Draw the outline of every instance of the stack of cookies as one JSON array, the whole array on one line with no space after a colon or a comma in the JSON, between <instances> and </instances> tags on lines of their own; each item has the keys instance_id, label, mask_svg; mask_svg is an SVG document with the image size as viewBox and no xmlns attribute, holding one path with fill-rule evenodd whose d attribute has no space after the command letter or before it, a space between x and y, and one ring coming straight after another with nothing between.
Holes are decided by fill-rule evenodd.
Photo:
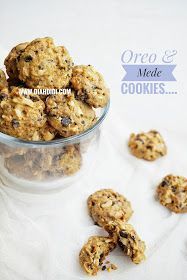
<instances>
[{"instance_id":1,"label":"stack of cookies","mask_svg":"<svg viewBox=\"0 0 187 280\"><path fill-rule=\"evenodd\" d=\"M90 215L92 218L95 224L104 228L109 234L107 237L99 236L94 236L90 237L87 243L83 247L80 252L79 257L80 264L85 271L90 275L96 275L99 270L106 270L108 261L104 264L106 256L116 247L117 243L124 253L126 255L130 257L133 263L138 264L145 259L144 250L145 252L145 244L139 237L132 225L128 224L127 223L133 213L132 207L130 202L122 195L110 189L103 189L96 192L89 197L87 202ZM116 268L113 265L108 268Z\"/></svg>"},{"instance_id":2,"label":"stack of cookies","mask_svg":"<svg viewBox=\"0 0 187 280\"><path fill-rule=\"evenodd\" d=\"M12 49L5 60L6 71L8 76L8 80L3 70L0 70L0 132L18 138L29 141L51 141L55 139L64 138L79 134L85 131L94 125L97 120L95 109L101 107L105 107L109 100L109 91L101 74L91 65L83 65L75 66L67 50L64 46L56 46L51 38L47 37L33 40L34 41L19 44ZM13 148L1 143L0 152L4 159L4 165L9 172L20 177L27 179L41 179L73 174L79 170L81 165L81 153L79 145L70 145L56 149L52 148L44 149L21 149ZM38 94L43 90L55 90L55 94Z\"/></svg>"},{"instance_id":3,"label":"stack of cookies","mask_svg":"<svg viewBox=\"0 0 187 280\"><path fill-rule=\"evenodd\" d=\"M109 99L109 91L106 86L102 75L98 72L90 65L73 66L73 61L65 47L61 46L55 46L53 39L48 37L33 40L32 42L22 43L13 48L5 60L6 71L9 77L7 81L2 69L0 73L0 131L6 134L26 140L38 141L39 140L47 141L52 140L56 137L67 137L78 134L93 126L96 120L96 116L94 108L105 107ZM19 89L33 89L71 89L71 94L57 94L50 96L31 94L24 96Z\"/></svg>"}]
</instances>

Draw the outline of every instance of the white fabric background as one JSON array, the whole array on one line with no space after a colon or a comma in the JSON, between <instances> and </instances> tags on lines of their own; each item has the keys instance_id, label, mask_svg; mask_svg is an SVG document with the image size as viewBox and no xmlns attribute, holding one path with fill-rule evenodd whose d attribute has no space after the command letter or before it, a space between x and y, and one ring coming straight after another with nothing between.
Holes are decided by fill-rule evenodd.
<instances>
[{"instance_id":1,"label":"white fabric background","mask_svg":"<svg viewBox=\"0 0 187 280\"><path fill-rule=\"evenodd\" d=\"M147 260L139 266L132 265L117 249L111 255L110 259L120 267L117 271L110 273L104 272L99 274L95 279L112 280L124 279L157 280L155 279L187 280L187 215L175 215L159 205L154 196L156 186L164 175L171 172L187 176L187 154L186 143L187 139L186 80L186 51L187 47L185 34L186 18L186 1L93 1L82 0L78 1L10 1L6 2L1 0L1 15L0 19L1 41L0 61L2 66L3 58L9 49L17 43L41 36L53 36L57 43L66 45L77 63L93 64L103 73L111 89L112 101L110 113L103 127L99 155L94 169L83 180L60 192L46 195L22 193L4 187L0 188L0 280L53 280L86 279L87 277L81 270L78 264L78 253L82 245L91 234L105 234L95 226L87 215L86 204L86 199L89 194L102 187L111 187L127 196L132 203L134 210L134 214L131 221L147 244ZM178 94L174 96L123 96L120 92L120 82L123 75L120 59L123 50L129 48L139 52L161 52L166 49L178 49L176 73ZM168 145L168 156L152 163L148 163L134 158L128 153L126 142L131 131L147 130L151 128L158 129L163 135Z\"/></svg>"}]
</instances>

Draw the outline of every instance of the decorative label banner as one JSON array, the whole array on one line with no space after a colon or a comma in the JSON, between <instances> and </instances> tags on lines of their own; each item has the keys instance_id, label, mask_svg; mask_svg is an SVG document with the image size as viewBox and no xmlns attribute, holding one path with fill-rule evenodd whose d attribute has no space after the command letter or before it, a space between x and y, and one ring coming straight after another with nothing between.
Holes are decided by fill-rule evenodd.
<instances>
[{"instance_id":1,"label":"decorative label banner","mask_svg":"<svg viewBox=\"0 0 187 280\"><path fill-rule=\"evenodd\" d=\"M141 64L143 65L122 65L124 69L126 72L126 74L122 80L123 81L176 81L176 80L172 73L176 65L151 65L145 65Z\"/></svg>"}]
</instances>

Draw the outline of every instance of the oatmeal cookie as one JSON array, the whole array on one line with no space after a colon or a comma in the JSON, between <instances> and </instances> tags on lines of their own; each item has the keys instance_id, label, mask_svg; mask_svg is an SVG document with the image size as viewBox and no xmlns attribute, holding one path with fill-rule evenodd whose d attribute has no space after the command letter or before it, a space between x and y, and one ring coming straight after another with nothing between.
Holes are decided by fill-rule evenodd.
<instances>
[{"instance_id":1,"label":"oatmeal cookie","mask_svg":"<svg viewBox=\"0 0 187 280\"><path fill-rule=\"evenodd\" d=\"M103 189L96 192L89 197L87 203L89 211L89 212L95 223L101 226L104 226L111 221L118 221L127 222L131 216L133 212L130 202L122 195L110 189Z\"/></svg>"},{"instance_id":2,"label":"oatmeal cookie","mask_svg":"<svg viewBox=\"0 0 187 280\"><path fill-rule=\"evenodd\" d=\"M32 160L26 160L26 158L24 158L28 156L28 153L25 154L27 155L21 155L17 154L10 156L4 160L4 165L6 169L7 169L9 173L15 175L20 178L25 179L29 179L33 180L38 179L43 179L43 173L41 170L41 166L38 164L36 164L36 160L32 162ZM34 155L36 153L33 153L33 157Z\"/></svg>"},{"instance_id":3,"label":"oatmeal cookie","mask_svg":"<svg viewBox=\"0 0 187 280\"><path fill-rule=\"evenodd\" d=\"M69 95L65 95L57 94L58 95L49 96L46 101L47 112L48 118L49 123L64 137L68 137L77 134L81 133L89 128L95 123L96 119L95 113L93 109L88 105L80 101L76 100L73 94Z\"/></svg>"},{"instance_id":4,"label":"oatmeal cookie","mask_svg":"<svg viewBox=\"0 0 187 280\"><path fill-rule=\"evenodd\" d=\"M130 257L133 263L138 264L144 260L145 260L145 255L144 253L146 248L145 243L145 242L140 239L138 235L134 229L132 225L119 222L111 222L105 226L105 230L107 230L109 234L112 238L118 242L118 244L125 254L126 255Z\"/></svg>"},{"instance_id":5,"label":"oatmeal cookie","mask_svg":"<svg viewBox=\"0 0 187 280\"><path fill-rule=\"evenodd\" d=\"M30 180L44 180L46 177L46 172L50 170L51 170L52 164L52 155L46 150L47 151L40 149L29 149L31 150L26 150L26 152L22 154L17 154L13 153L12 155L5 159L4 164L5 168L7 169L9 173L14 175L20 178Z\"/></svg>"},{"instance_id":6,"label":"oatmeal cookie","mask_svg":"<svg viewBox=\"0 0 187 280\"><path fill-rule=\"evenodd\" d=\"M166 207L172 211L176 213L187 213L187 178L181 176L167 175L162 181L158 187L157 188L157 195L159 200L162 205Z\"/></svg>"},{"instance_id":7,"label":"oatmeal cookie","mask_svg":"<svg viewBox=\"0 0 187 280\"><path fill-rule=\"evenodd\" d=\"M15 81L16 83L19 79L19 74L17 66L17 64L19 60L21 54L24 50L28 44L28 42L24 43L22 43L14 47L10 52L6 58L4 62L4 63L6 67L6 71L10 79L10 81Z\"/></svg>"},{"instance_id":8,"label":"oatmeal cookie","mask_svg":"<svg viewBox=\"0 0 187 280\"><path fill-rule=\"evenodd\" d=\"M93 66L89 65L88 66L84 65L79 65L81 66L74 66L71 80L71 84L73 88L76 92L78 98L83 101L96 108L99 107L104 107L107 103L109 99L109 91L106 87L104 80L101 74L95 70Z\"/></svg>"},{"instance_id":9,"label":"oatmeal cookie","mask_svg":"<svg viewBox=\"0 0 187 280\"><path fill-rule=\"evenodd\" d=\"M51 173L56 176L67 175L72 175L74 174L80 169L82 161L82 157L80 151L79 145L70 145L65 147L64 147L60 153L58 149L58 153L54 154L51 168L50 175Z\"/></svg>"},{"instance_id":10,"label":"oatmeal cookie","mask_svg":"<svg viewBox=\"0 0 187 280\"><path fill-rule=\"evenodd\" d=\"M5 72L4 74L3 70L0 69L0 90L2 90L4 88L8 87L8 83L7 82Z\"/></svg>"},{"instance_id":11,"label":"oatmeal cookie","mask_svg":"<svg viewBox=\"0 0 187 280\"><path fill-rule=\"evenodd\" d=\"M47 37L45 38L40 38L36 39L29 43L20 56L19 62L18 63L19 79L24 82L28 87L33 88L64 88L68 86L71 77L73 64L68 52L65 47L61 46L55 46L52 38Z\"/></svg>"},{"instance_id":12,"label":"oatmeal cookie","mask_svg":"<svg viewBox=\"0 0 187 280\"><path fill-rule=\"evenodd\" d=\"M29 95L25 96L19 93L19 87L13 87L9 93L7 89L0 92L0 131L11 136L17 137L26 140L33 140L35 132L40 128L42 128L46 122L46 117L44 112L45 106L44 102L36 95Z\"/></svg>"},{"instance_id":13,"label":"oatmeal cookie","mask_svg":"<svg viewBox=\"0 0 187 280\"><path fill-rule=\"evenodd\" d=\"M63 148L59 148L33 149L20 151L9 153L5 160L5 167L10 173L22 178L27 179L46 179L54 177L61 177L65 175L72 175L77 172L80 168L81 164L81 156L78 145L70 145Z\"/></svg>"},{"instance_id":14,"label":"oatmeal cookie","mask_svg":"<svg viewBox=\"0 0 187 280\"><path fill-rule=\"evenodd\" d=\"M146 133L140 133L136 135L135 134L131 134L128 145L130 149L132 154L138 158L144 159L149 161L153 161L162 156L166 155L167 151L166 145L160 133L154 130L152 130Z\"/></svg>"},{"instance_id":15,"label":"oatmeal cookie","mask_svg":"<svg viewBox=\"0 0 187 280\"><path fill-rule=\"evenodd\" d=\"M79 260L81 267L85 270L87 274L92 275L96 275L101 268L103 263L103 262L108 254L116 247L116 244L112 238L108 237L96 236L91 236L88 241L83 247L80 252L79 256Z\"/></svg>"}]
</instances>

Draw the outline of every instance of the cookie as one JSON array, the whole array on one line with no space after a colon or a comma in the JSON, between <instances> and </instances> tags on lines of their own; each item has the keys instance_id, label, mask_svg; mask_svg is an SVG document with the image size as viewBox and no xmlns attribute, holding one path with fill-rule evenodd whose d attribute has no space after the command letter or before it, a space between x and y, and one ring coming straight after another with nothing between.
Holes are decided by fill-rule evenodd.
<instances>
[{"instance_id":1,"label":"cookie","mask_svg":"<svg viewBox=\"0 0 187 280\"><path fill-rule=\"evenodd\" d=\"M44 126L46 122L46 117L44 112L45 106L44 102L36 95L29 95L25 96L20 93L18 87L13 87L9 93L8 89L0 91L0 132L16 137L26 140L34 140L34 135L36 131Z\"/></svg>"},{"instance_id":2,"label":"cookie","mask_svg":"<svg viewBox=\"0 0 187 280\"><path fill-rule=\"evenodd\" d=\"M120 247L126 255L130 257L133 263L138 264L144 260L145 260L145 255L144 253L146 248L145 243L146 242L142 241L134 229L132 225L128 224L121 224L121 226L119 228L119 236L118 243Z\"/></svg>"},{"instance_id":3,"label":"cookie","mask_svg":"<svg viewBox=\"0 0 187 280\"><path fill-rule=\"evenodd\" d=\"M45 180L47 177L45 173L51 169L52 161L52 155L44 150L36 149L29 149L31 150L27 150L22 154L18 154L12 153L12 155L7 158L5 158L4 163L5 168L7 169L9 173L15 175L16 177L24 179L33 181L34 180Z\"/></svg>"},{"instance_id":4,"label":"cookie","mask_svg":"<svg viewBox=\"0 0 187 280\"><path fill-rule=\"evenodd\" d=\"M96 192L89 197L87 203L89 211L90 214L95 223L101 226L102 227L106 225L108 223L112 221L118 221L127 222L131 216L133 212L130 202L122 195L118 194L120 193L115 192L111 189L103 189Z\"/></svg>"},{"instance_id":5,"label":"cookie","mask_svg":"<svg viewBox=\"0 0 187 280\"><path fill-rule=\"evenodd\" d=\"M59 153L59 151L53 156L53 160L51 168L51 170L49 170L50 174L57 176L66 175L72 175L76 173L80 168L82 163L82 157L80 151L79 145L70 145L63 148L62 152Z\"/></svg>"},{"instance_id":6,"label":"cookie","mask_svg":"<svg viewBox=\"0 0 187 280\"><path fill-rule=\"evenodd\" d=\"M112 222L105 226L105 230L107 230L111 237L118 242L118 244L122 250L125 254L126 255L130 257L133 263L138 264L144 260L145 260L145 248L146 250L145 242L140 239L140 238L134 229L132 225L119 222Z\"/></svg>"},{"instance_id":7,"label":"cookie","mask_svg":"<svg viewBox=\"0 0 187 280\"><path fill-rule=\"evenodd\" d=\"M80 252L79 257L79 261L81 266L85 271L88 274L93 276L97 275L98 271L102 268L102 265L106 257L116 246L116 244L112 238L108 237L96 236L91 236L88 241L83 247Z\"/></svg>"},{"instance_id":8,"label":"cookie","mask_svg":"<svg viewBox=\"0 0 187 280\"><path fill-rule=\"evenodd\" d=\"M132 134L131 134L128 145L132 154L138 158L145 159L143 160L153 161L162 156L166 155L167 151L167 148L165 143L160 133L154 130L152 130L146 133Z\"/></svg>"},{"instance_id":9,"label":"cookie","mask_svg":"<svg viewBox=\"0 0 187 280\"><path fill-rule=\"evenodd\" d=\"M88 105L80 101L76 100L73 94L69 95L59 94L55 94L57 95L49 96L46 100L46 104L47 110L48 120L52 127L53 127L58 131L61 136L67 137L78 134L86 130L91 127L95 123L96 119L95 113L93 109Z\"/></svg>"},{"instance_id":10,"label":"cookie","mask_svg":"<svg viewBox=\"0 0 187 280\"><path fill-rule=\"evenodd\" d=\"M55 46L52 38L47 37L45 38L39 38L34 40L28 44L20 56L20 58L17 65L19 74L19 79L25 83L28 87L33 88L58 88L56 89L64 88L68 86L71 78L73 64L68 52L65 47L61 46Z\"/></svg>"},{"instance_id":11,"label":"cookie","mask_svg":"<svg viewBox=\"0 0 187 280\"><path fill-rule=\"evenodd\" d=\"M0 90L2 90L4 88L8 87L8 83L7 82L5 72L4 74L3 70L0 69Z\"/></svg>"},{"instance_id":12,"label":"cookie","mask_svg":"<svg viewBox=\"0 0 187 280\"><path fill-rule=\"evenodd\" d=\"M170 210L176 213L187 213L187 178L181 176L167 175L162 181L157 188L157 195L159 200L162 205L166 207Z\"/></svg>"},{"instance_id":13,"label":"cookie","mask_svg":"<svg viewBox=\"0 0 187 280\"><path fill-rule=\"evenodd\" d=\"M33 162L32 160L28 161L25 157L29 154L27 152L26 155L21 155L17 154L10 156L7 158L5 158L4 163L5 168L7 169L9 173L14 175L19 178L33 180L37 179L38 180L42 180L43 178L43 172L41 172L41 167L37 162L37 161L33 159ZM36 156L36 153L33 153L33 158L35 154Z\"/></svg>"},{"instance_id":14,"label":"cookie","mask_svg":"<svg viewBox=\"0 0 187 280\"><path fill-rule=\"evenodd\" d=\"M67 176L73 175L75 173L80 169L82 158L79 150L79 146L75 145L70 145L63 148L49 148L33 149L22 151L18 151L16 152L9 150L9 154L6 153L5 161L4 164L6 169L12 174L25 179L33 180L37 179L38 180L44 180L49 178Z\"/></svg>"},{"instance_id":15,"label":"cookie","mask_svg":"<svg viewBox=\"0 0 187 280\"><path fill-rule=\"evenodd\" d=\"M19 79L19 74L17 66L17 64L19 60L21 54L24 50L28 44L28 42L24 43L19 44L12 49L6 58L4 62L4 63L6 67L6 71L10 79L10 81L15 81L16 83Z\"/></svg>"},{"instance_id":16,"label":"cookie","mask_svg":"<svg viewBox=\"0 0 187 280\"><path fill-rule=\"evenodd\" d=\"M32 140L35 141L50 141L54 139L57 134L57 131L47 122L46 122L43 127L42 127L35 131L32 137Z\"/></svg>"},{"instance_id":17,"label":"cookie","mask_svg":"<svg viewBox=\"0 0 187 280\"><path fill-rule=\"evenodd\" d=\"M102 76L99 72L97 72L93 66L89 65L88 66L84 65L79 65L81 66L74 66L71 81L71 85L76 92L77 96L79 99L96 108L106 106L109 100L109 91L106 86L104 80Z\"/></svg>"}]
</instances>

